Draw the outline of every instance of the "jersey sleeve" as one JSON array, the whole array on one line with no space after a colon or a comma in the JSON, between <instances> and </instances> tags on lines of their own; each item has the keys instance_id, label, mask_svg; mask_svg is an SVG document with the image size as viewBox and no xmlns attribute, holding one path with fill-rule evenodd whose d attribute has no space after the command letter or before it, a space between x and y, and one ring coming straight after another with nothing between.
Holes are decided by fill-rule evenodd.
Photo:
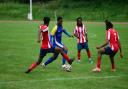
<instances>
[{"instance_id":1,"label":"jersey sleeve","mask_svg":"<svg viewBox=\"0 0 128 89\"><path fill-rule=\"evenodd\" d=\"M40 28L41 32L45 32L48 31L48 27L46 26L41 25L40 27L39 25L39 30Z\"/></svg>"},{"instance_id":2,"label":"jersey sleeve","mask_svg":"<svg viewBox=\"0 0 128 89\"><path fill-rule=\"evenodd\" d=\"M57 30L57 26L58 25L54 26L51 32L51 35L54 36Z\"/></svg>"},{"instance_id":3,"label":"jersey sleeve","mask_svg":"<svg viewBox=\"0 0 128 89\"><path fill-rule=\"evenodd\" d=\"M106 40L108 40L109 42L110 38L110 31L107 31L106 34Z\"/></svg>"}]
</instances>

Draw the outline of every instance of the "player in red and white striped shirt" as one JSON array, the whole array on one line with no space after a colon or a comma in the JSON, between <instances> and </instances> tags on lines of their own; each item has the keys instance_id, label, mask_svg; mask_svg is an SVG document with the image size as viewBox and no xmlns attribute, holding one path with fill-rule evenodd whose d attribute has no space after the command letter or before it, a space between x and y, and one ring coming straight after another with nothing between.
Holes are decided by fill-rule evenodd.
<instances>
[{"instance_id":1,"label":"player in red and white striped shirt","mask_svg":"<svg viewBox=\"0 0 128 89\"><path fill-rule=\"evenodd\" d=\"M42 42L41 46L40 53L38 60L31 65L25 73L29 73L30 72L37 66L41 63L43 59L46 55L48 53L54 53L53 56L57 55L55 54L57 53L61 53L61 55L65 58L67 62L71 65L74 59L75 58L69 59L69 57L67 55L61 48L52 46L50 42L48 26L50 21L50 18L48 17L44 17L43 22L44 20L44 24L39 26L41 27L40 28L38 32L38 41L40 44L40 39L42 36Z\"/></svg>"},{"instance_id":2,"label":"player in red and white striped shirt","mask_svg":"<svg viewBox=\"0 0 128 89\"><path fill-rule=\"evenodd\" d=\"M74 36L77 37L77 48L78 52L77 50L78 62L79 62L81 57L80 53L82 49L86 49L86 50L88 57L89 62L92 63L93 62L91 58L91 54L88 46L88 42L87 31L85 27L82 22L82 18L80 17L78 17L77 20L77 24L74 30Z\"/></svg>"},{"instance_id":3,"label":"player in red and white striped shirt","mask_svg":"<svg viewBox=\"0 0 128 89\"><path fill-rule=\"evenodd\" d=\"M98 60L96 68L93 69L94 72L100 72L101 71L100 67L101 63L101 58L103 53L104 54L109 55L111 62L112 69L113 73L115 70L114 57L118 50L119 48L120 52L120 57L122 58L123 57L121 48L121 44L119 40L119 36L117 31L113 28L113 24L107 20L105 21L106 27L106 31L107 29L106 34L106 41L103 45L95 47L98 49Z\"/></svg>"}]
</instances>

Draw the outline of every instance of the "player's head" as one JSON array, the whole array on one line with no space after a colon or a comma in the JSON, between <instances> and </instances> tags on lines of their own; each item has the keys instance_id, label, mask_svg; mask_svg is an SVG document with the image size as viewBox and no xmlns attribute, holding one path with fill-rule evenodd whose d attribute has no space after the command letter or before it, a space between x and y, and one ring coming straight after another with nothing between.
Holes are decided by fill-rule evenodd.
<instances>
[{"instance_id":1,"label":"player's head","mask_svg":"<svg viewBox=\"0 0 128 89\"><path fill-rule=\"evenodd\" d=\"M50 17L47 17L47 16L43 18L44 24L49 25L50 19Z\"/></svg>"},{"instance_id":2,"label":"player's head","mask_svg":"<svg viewBox=\"0 0 128 89\"><path fill-rule=\"evenodd\" d=\"M61 16L58 16L57 19L57 23L58 25L62 25L63 19Z\"/></svg>"},{"instance_id":3,"label":"player's head","mask_svg":"<svg viewBox=\"0 0 128 89\"><path fill-rule=\"evenodd\" d=\"M77 20L77 26L82 26L83 25L82 22L82 17L79 17L75 20Z\"/></svg>"},{"instance_id":4,"label":"player's head","mask_svg":"<svg viewBox=\"0 0 128 89\"><path fill-rule=\"evenodd\" d=\"M113 28L113 25L110 21L106 20L105 19L106 29L106 30L110 30L108 29Z\"/></svg>"}]
</instances>

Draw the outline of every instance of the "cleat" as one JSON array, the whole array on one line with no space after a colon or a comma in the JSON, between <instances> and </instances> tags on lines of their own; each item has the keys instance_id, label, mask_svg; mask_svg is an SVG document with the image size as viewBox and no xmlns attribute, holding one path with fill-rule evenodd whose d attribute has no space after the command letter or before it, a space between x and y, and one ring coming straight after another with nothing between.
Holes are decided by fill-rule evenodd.
<instances>
[{"instance_id":1,"label":"cleat","mask_svg":"<svg viewBox=\"0 0 128 89\"><path fill-rule=\"evenodd\" d=\"M72 62L76 59L75 58L71 58L69 63L71 66Z\"/></svg>"},{"instance_id":2,"label":"cleat","mask_svg":"<svg viewBox=\"0 0 128 89\"><path fill-rule=\"evenodd\" d=\"M63 71L64 69L66 65L65 64L63 65L62 66Z\"/></svg>"},{"instance_id":3,"label":"cleat","mask_svg":"<svg viewBox=\"0 0 128 89\"><path fill-rule=\"evenodd\" d=\"M93 62L93 61L90 57L88 60L91 65Z\"/></svg>"},{"instance_id":4,"label":"cleat","mask_svg":"<svg viewBox=\"0 0 128 89\"><path fill-rule=\"evenodd\" d=\"M44 69L46 66L43 62L41 65Z\"/></svg>"},{"instance_id":5,"label":"cleat","mask_svg":"<svg viewBox=\"0 0 128 89\"><path fill-rule=\"evenodd\" d=\"M28 70L24 72L27 74L30 73L30 70Z\"/></svg>"},{"instance_id":6,"label":"cleat","mask_svg":"<svg viewBox=\"0 0 128 89\"><path fill-rule=\"evenodd\" d=\"M111 69L112 72L116 72L116 69Z\"/></svg>"},{"instance_id":7,"label":"cleat","mask_svg":"<svg viewBox=\"0 0 128 89\"><path fill-rule=\"evenodd\" d=\"M97 67L92 70L94 72L100 72L101 70L101 69Z\"/></svg>"},{"instance_id":8,"label":"cleat","mask_svg":"<svg viewBox=\"0 0 128 89\"><path fill-rule=\"evenodd\" d=\"M80 61L82 60L78 59L78 63L82 62Z\"/></svg>"}]
</instances>

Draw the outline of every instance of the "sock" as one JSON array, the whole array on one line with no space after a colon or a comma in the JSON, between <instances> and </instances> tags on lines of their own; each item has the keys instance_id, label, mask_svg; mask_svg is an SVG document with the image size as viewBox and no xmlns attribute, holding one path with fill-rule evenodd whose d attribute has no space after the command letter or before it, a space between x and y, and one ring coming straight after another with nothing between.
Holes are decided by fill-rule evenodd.
<instances>
[{"instance_id":1,"label":"sock","mask_svg":"<svg viewBox=\"0 0 128 89\"><path fill-rule=\"evenodd\" d=\"M77 52L78 60L80 60L81 54L80 56L80 51Z\"/></svg>"},{"instance_id":2,"label":"sock","mask_svg":"<svg viewBox=\"0 0 128 89\"><path fill-rule=\"evenodd\" d=\"M66 60L63 56L62 60L62 64L63 66L66 62ZM65 50L64 51L67 55L67 51Z\"/></svg>"},{"instance_id":3,"label":"sock","mask_svg":"<svg viewBox=\"0 0 128 89\"><path fill-rule=\"evenodd\" d=\"M39 64L36 62L34 63L30 66L28 70L31 71Z\"/></svg>"},{"instance_id":4,"label":"sock","mask_svg":"<svg viewBox=\"0 0 128 89\"><path fill-rule=\"evenodd\" d=\"M98 58L97 67L100 68L101 62L101 58L99 56Z\"/></svg>"},{"instance_id":5,"label":"sock","mask_svg":"<svg viewBox=\"0 0 128 89\"><path fill-rule=\"evenodd\" d=\"M115 65L116 64L112 63L112 69L115 69Z\"/></svg>"},{"instance_id":6,"label":"sock","mask_svg":"<svg viewBox=\"0 0 128 89\"><path fill-rule=\"evenodd\" d=\"M69 64L70 62L70 60L66 53L62 54L62 55L66 60Z\"/></svg>"},{"instance_id":7,"label":"sock","mask_svg":"<svg viewBox=\"0 0 128 89\"><path fill-rule=\"evenodd\" d=\"M88 58L91 58L91 54L89 49L87 52Z\"/></svg>"},{"instance_id":8,"label":"sock","mask_svg":"<svg viewBox=\"0 0 128 89\"><path fill-rule=\"evenodd\" d=\"M53 58L49 58L44 64L45 64L45 66L49 64L53 61Z\"/></svg>"},{"instance_id":9,"label":"sock","mask_svg":"<svg viewBox=\"0 0 128 89\"><path fill-rule=\"evenodd\" d=\"M63 66L66 62L66 59L62 58L62 64Z\"/></svg>"}]
</instances>

